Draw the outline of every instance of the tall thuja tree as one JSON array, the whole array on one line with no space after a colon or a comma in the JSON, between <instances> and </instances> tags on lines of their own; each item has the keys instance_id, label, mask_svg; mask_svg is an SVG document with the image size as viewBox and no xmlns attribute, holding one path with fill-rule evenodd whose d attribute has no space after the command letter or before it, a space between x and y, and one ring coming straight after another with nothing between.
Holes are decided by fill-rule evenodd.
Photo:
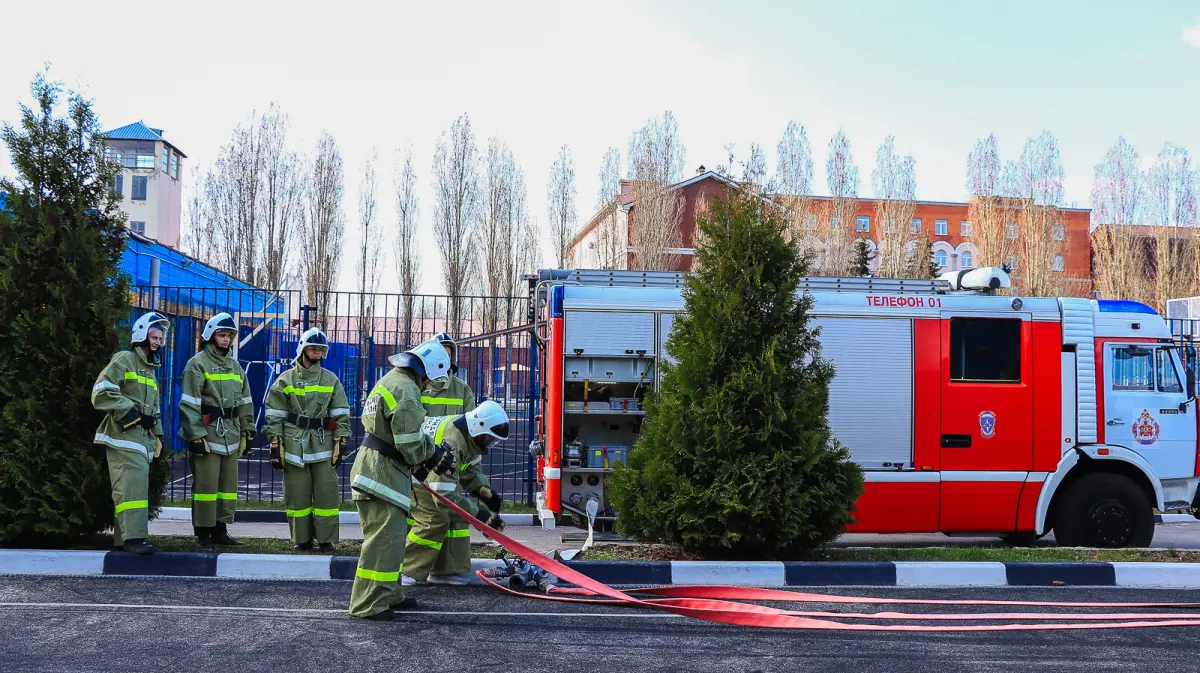
<instances>
[{"instance_id":1,"label":"tall thuja tree","mask_svg":"<svg viewBox=\"0 0 1200 673\"><path fill-rule=\"evenodd\" d=\"M89 403L94 381L111 356L117 341L116 323L128 317L128 285L117 269L123 246L123 219L110 186L120 167L105 160L103 141L90 103L74 93L68 94L66 116L55 116L62 89L40 75L31 83L35 107L22 106L20 124L3 126L0 133L9 150L16 173L15 180L0 180L0 191L8 194L7 222L0 229L0 345L0 478L0 544L55 544L100 531L112 523L113 507L104 452L91 442L101 417Z\"/></svg>"},{"instance_id":2,"label":"tall thuja tree","mask_svg":"<svg viewBox=\"0 0 1200 673\"><path fill-rule=\"evenodd\" d=\"M708 215L698 222L705 242L697 251L698 271L687 278L684 293L686 312L677 317L666 347L677 363L665 366L661 392L647 401L648 419L626 467L614 474L613 493L621 531L644 540L674 543L711 556L787 558L832 540L852 519L850 510L862 491L862 472L832 435L827 420L829 385L835 373L833 365L822 358L817 332L808 324L812 297L796 294L810 261L786 241L787 217L755 197L738 192L712 201Z\"/></svg>"}]
</instances>

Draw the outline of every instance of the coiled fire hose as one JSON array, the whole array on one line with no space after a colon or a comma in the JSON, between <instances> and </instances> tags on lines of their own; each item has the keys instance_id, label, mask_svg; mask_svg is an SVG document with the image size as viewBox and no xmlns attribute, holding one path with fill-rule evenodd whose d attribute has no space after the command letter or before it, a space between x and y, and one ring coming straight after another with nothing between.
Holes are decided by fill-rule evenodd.
<instances>
[{"instance_id":1,"label":"coiled fire hose","mask_svg":"<svg viewBox=\"0 0 1200 673\"><path fill-rule=\"evenodd\" d=\"M1116 629L1179 626L1200 626L1200 616L1176 613L908 613L890 612L868 613L814 612L789 611L737 601L750 600L813 603L956 605L1081 608L1200 609L1200 603L1106 602L1068 602L969 600L901 599L813 594L770 589L723 586L674 586L620 591L595 580L487 526L440 494L422 484L436 498L486 536L529 563L577 587L551 589L548 594L524 593L501 585L481 570L475 573L485 584L514 595L561 602L585 602L648 608L712 622L758 627L817 630L926 632L979 632ZM1072 623L1026 624L1017 623L957 625L867 624L833 621L828 618L889 621L1019 620L1076 621ZM588 596L603 596L605 600Z\"/></svg>"}]
</instances>

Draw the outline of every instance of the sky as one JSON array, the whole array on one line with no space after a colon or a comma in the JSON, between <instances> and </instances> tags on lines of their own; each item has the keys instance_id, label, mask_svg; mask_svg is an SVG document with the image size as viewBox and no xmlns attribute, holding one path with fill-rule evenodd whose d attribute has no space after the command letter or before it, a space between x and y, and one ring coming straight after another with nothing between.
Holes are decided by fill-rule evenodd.
<instances>
[{"instance_id":1,"label":"sky","mask_svg":"<svg viewBox=\"0 0 1200 673\"><path fill-rule=\"evenodd\" d=\"M814 149L817 193L826 193L824 164L829 140L840 127L847 133L860 171L860 195L869 196L875 150L890 133L900 153L915 156L919 200L963 201L966 159L976 139L996 133L1003 159L1016 159L1026 139L1050 129L1059 140L1066 176L1066 203L1088 208L1093 168L1119 135L1129 139L1148 165L1167 140L1200 154L1200 0L1160 0L1150 3L1068 0L993 3L953 1L723 2L674 0L583 2L286 2L127 3L98 10L94 3L64 0L52 4L12 3L0 11L0 121L16 122L32 76L49 63L51 76L91 98L106 130L143 119L185 152L185 194L238 124L275 102L288 114L295 146L309 151L323 130L335 136L345 158L347 235L339 289L353 289L357 191L362 163L373 151L380 155L380 212L389 232L395 221L391 190L393 169L402 148L412 147L421 197L422 290L436 293L443 285L432 234L433 191L429 179L436 140L460 114L468 114L482 150L493 135L507 142L526 175L530 209L544 229L549 169L563 143L574 157L580 225L595 211L602 157L607 147L618 147L624 161L630 135L650 118L672 110L686 151L685 174L725 162L728 143L743 160L751 142L761 143L773 170L777 144L789 120L804 124ZM12 175L7 153L0 144L0 173ZM396 279L385 272L379 289L395 291Z\"/></svg>"}]
</instances>

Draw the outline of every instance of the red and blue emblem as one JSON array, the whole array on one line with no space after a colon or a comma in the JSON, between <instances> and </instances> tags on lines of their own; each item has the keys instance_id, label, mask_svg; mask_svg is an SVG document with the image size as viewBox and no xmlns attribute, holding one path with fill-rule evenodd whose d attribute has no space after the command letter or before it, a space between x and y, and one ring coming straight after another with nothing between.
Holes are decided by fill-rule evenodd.
<instances>
[{"instance_id":1,"label":"red and blue emblem","mask_svg":"<svg viewBox=\"0 0 1200 673\"><path fill-rule=\"evenodd\" d=\"M1132 430L1133 439L1142 445L1151 446L1157 443L1160 435L1160 426L1150 413L1148 409L1143 409L1138 419L1133 423Z\"/></svg>"},{"instance_id":2,"label":"red and blue emblem","mask_svg":"<svg viewBox=\"0 0 1200 673\"><path fill-rule=\"evenodd\" d=\"M990 439L994 437L996 428L996 415L989 410L985 410L979 414L979 423L981 436L985 439Z\"/></svg>"}]
</instances>

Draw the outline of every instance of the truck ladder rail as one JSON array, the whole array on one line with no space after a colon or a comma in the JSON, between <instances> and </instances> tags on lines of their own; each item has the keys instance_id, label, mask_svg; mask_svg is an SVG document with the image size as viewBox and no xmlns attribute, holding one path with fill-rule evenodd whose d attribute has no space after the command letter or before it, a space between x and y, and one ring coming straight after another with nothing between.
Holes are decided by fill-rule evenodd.
<instances>
[{"instance_id":1,"label":"truck ladder rail","mask_svg":"<svg viewBox=\"0 0 1200 673\"><path fill-rule=\"evenodd\" d=\"M682 288L687 272L606 270L579 269L573 270L540 270L537 277L541 282L550 284L567 283L589 286L609 286L659 288ZM865 277L807 276L801 280L800 289L805 291L869 293L878 292L905 294L943 294L952 291L951 283L938 279L904 279Z\"/></svg>"}]
</instances>

